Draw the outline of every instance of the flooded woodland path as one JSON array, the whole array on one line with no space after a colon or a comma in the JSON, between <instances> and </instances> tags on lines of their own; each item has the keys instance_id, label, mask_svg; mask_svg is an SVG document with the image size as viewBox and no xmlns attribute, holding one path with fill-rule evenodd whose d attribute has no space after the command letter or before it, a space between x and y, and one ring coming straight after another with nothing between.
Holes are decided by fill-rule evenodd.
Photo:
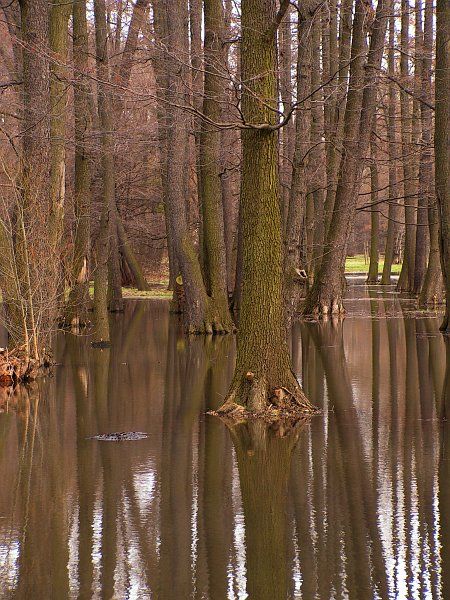
<instances>
[{"instance_id":1,"label":"flooded woodland path","mask_svg":"<svg viewBox=\"0 0 450 600\"><path fill-rule=\"evenodd\" d=\"M355 278L348 291L347 314L342 323L298 323L293 327L290 341L295 370L310 400L324 412L286 438L259 430L256 424L230 432L220 420L205 413L221 404L233 372L234 337L185 339L166 301L129 300L124 314L113 316L112 350L91 350L88 337L60 334L54 376L9 396L3 389L0 402L0 598L25 600L104 599L258 599L450 599L450 421L445 418L450 408L450 344L439 332L440 314L415 312L411 302L400 300L391 287L367 287ZM146 439L112 442L89 439L92 435L129 431L146 432Z\"/></svg>"}]
</instances>

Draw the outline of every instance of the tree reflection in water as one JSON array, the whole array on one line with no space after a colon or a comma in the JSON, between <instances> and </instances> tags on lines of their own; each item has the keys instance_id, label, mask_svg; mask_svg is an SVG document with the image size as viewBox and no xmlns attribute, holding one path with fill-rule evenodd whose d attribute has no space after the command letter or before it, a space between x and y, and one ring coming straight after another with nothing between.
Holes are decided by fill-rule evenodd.
<instances>
[{"instance_id":1,"label":"tree reflection in water","mask_svg":"<svg viewBox=\"0 0 450 600\"><path fill-rule=\"evenodd\" d=\"M233 339L185 339L164 303L129 302L125 315L113 317L113 347L106 351L91 350L88 339L61 335L56 375L34 387L0 392L0 598L38 598L206 598L217 600L232 598L353 598L450 598L450 429L450 347L437 330L439 319L402 313L394 296L371 293L364 308L339 323L301 323L293 327L291 342L294 365L312 402L323 407L323 414L285 437L256 422L228 429L219 419L204 414L222 403L233 369ZM86 439L97 433L146 430L149 438L135 442L109 443Z\"/></svg>"}]
</instances>

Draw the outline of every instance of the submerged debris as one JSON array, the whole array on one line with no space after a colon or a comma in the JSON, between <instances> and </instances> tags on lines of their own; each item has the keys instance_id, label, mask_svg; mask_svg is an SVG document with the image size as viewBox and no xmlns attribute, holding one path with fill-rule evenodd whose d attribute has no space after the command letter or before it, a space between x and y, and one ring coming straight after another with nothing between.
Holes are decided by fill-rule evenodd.
<instances>
[{"instance_id":1,"label":"submerged debris","mask_svg":"<svg viewBox=\"0 0 450 600\"><path fill-rule=\"evenodd\" d=\"M149 438L147 432L130 431L132 432L118 432L102 434L91 436L86 439L93 439L101 441L133 441L140 440Z\"/></svg>"}]
</instances>

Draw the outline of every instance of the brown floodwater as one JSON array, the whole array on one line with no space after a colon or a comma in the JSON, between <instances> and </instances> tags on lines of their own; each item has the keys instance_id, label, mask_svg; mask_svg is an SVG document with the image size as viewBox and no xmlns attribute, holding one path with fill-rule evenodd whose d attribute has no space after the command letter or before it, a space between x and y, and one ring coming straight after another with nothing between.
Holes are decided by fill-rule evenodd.
<instances>
[{"instance_id":1,"label":"brown floodwater","mask_svg":"<svg viewBox=\"0 0 450 600\"><path fill-rule=\"evenodd\" d=\"M450 397L450 348L438 330L440 314L415 312L411 302L400 300L391 288L365 287L355 278L348 292L346 319L341 322L295 324L290 341L295 370L309 398L324 412L286 436L255 423L230 430L219 420L205 413L221 403L233 372L234 342L232 337L186 339L165 301L127 301L125 314L113 316L113 345L110 351L91 350L88 337L59 336L55 374L31 388L0 394L0 598L27 600L102 599L245 599L399 599L450 598L450 421L445 419ZM88 439L93 435L130 431L146 432L147 439L111 442Z\"/></svg>"}]
</instances>

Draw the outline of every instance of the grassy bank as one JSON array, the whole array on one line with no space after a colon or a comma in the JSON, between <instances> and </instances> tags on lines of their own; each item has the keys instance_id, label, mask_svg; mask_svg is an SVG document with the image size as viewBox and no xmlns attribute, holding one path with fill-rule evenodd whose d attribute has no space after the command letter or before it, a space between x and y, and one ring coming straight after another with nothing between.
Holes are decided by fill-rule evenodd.
<instances>
[{"instance_id":1,"label":"grassy bank","mask_svg":"<svg viewBox=\"0 0 450 600\"><path fill-rule=\"evenodd\" d=\"M369 269L369 261L365 261L364 255L356 255L352 257L347 257L346 262L345 269L346 273L367 273ZM392 274L399 274L401 270L401 264L393 264L392 269ZM384 257L380 256L379 265L379 273L381 274L383 270L384 262Z\"/></svg>"}]
</instances>

